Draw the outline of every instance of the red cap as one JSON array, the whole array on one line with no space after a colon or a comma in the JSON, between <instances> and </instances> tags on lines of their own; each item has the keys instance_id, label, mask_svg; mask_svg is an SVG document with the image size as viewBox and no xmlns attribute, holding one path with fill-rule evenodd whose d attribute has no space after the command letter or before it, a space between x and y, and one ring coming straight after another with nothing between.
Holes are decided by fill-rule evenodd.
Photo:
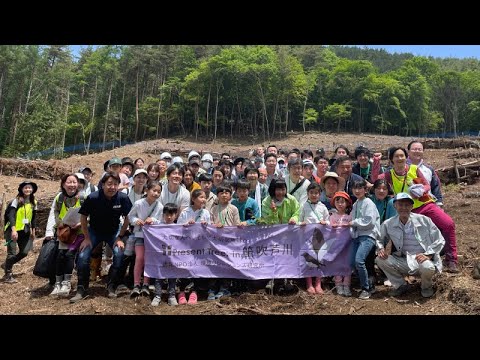
<instances>
[{"instance_id":1,"label":"red cap","mask_svg":"<svg viewBox=\"0 0 480 360\"><path fill-rule=\"evenodd\" d=\"M346 192L342 191L337 191L332 198L330 204L334 207L335 198L340 197L344 198L349 204L349 206L352 206L352 201L350 197Z\"/></svg>"}]
</instances>

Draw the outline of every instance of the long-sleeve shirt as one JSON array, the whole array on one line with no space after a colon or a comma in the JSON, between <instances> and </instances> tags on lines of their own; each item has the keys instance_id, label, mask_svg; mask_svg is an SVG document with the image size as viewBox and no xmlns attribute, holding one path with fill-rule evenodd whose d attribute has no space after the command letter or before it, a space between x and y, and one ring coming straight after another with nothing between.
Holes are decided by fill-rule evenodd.
<instances>
[{"instance_id":1,"label":"long-sleeve shirt","mask_svg":"<svg viewBox=\"0 0 480 360\"><path fill-rule=\"evenodd\" d=\"M205 221L209 224L211 221L211 216L209 211L203 208L202 209L194 210L191 206L186 209L183 210L179 217L177 221L177 224L183 224L187 223L192 219L197 223Z\"/></svg>"},{"instance_id":2,"label":"long-sleeve shirt","mask_svg":"<svg viewBox=\"0 0 480 360\"><path fill-rule=\"evenodd\" d=\"M321 221L329 222L329 214L328 210L324 204L320 201L314 204L311 203L308 199L301 208L299 216L299 222L304 222L308 224L317 223Z\"/></svg>"},{"instance_id":3,"label":"long-sleeve shirt","mask_svg":"<svg viewBox=\"0 0 480 360\"><path fill-rule=\"evenodd\" d=\"M256 220L260 217L260 210L256 201L252 198L248 197L246 201L242 202L237 198L232 200L231 204L238 208L240 219L242 222L246 221L248 225L252 225L256 224Z\"/></svg>"},{"instance_id":4,"label":"long-sleeve shirt","mask_svg":"<svg viewBox=\"0 0 480 360\"><path fill-rule=\"evenodd\" d=\"M352 238L356 238L360 236L368 236L376 240L380 233L380 217L376 206L373 201L368 198L364 198L360 200L357 200L354 204L351 212L353 225L351 229L352 229Z\"/></svg>"},{"instance_id":5,"label":"long-sleeve shirt","mask_svg":"<svg viewBox=\"0 0 480 360\"><path fill-rule=\"evenodd\" d=\"M160 220L162 217L163 210L163 206L158 199L151 204L150 205L145 197L135 202L133 206L128 215L128 218L131 224L134 224L134 236L136 237L143 238L143 231L141 226L135 224L136 222L138 219L143 221L150 217L154 219L154 224L160 224Z\"/></svg>"},{"instance_id":6,"label":"long-sleeve shirt","mask_svg":"<svg viewBox=\"0 0 480 360\"><path fill-rule=\"evenodd\" d=\"M376 195L372 195L370 198L374 203L376 206L380 216L380 224L381 224L386 220L392 217L397 215L397 212L393 204L393 198L388 197L383 200L379 200L374 196Z\"/></svg>"},{"instance_id":7,"label":"long-sleeve shirt","mask_svg":"<svg viewBox=\"0 0 480 360\"><path fill-rule=\"evenodd\" d=\"M236 226L240 224L239 210L234 205L230 204L225 206L218 204L213 207L211 211L212 219L212 223L217 224L221 224L225 226Z\"/></svg>"},{"instance_id":8,"label":"long-sleeve shirt","mask_svg":"<svg viewBox=\"0 0 480 360\"><path fill-rule=\"evenodd\" d=\"M299 217L300 207L297 199L293 196L287 193L282 203L277 207L276 211L273 211L270 206L272 200L270 196L264 199L262 203L262 215L261 220L267 224L287 224L291 218L297 222L299 222Z\"/></svg>"},{"instance_id":9,"label":"long-sleeve shirt","mask_svg":"<svg viewBox=\"0 0 480 360\"><path fill-rule=\"evenodd\" d=\"M424 250L424 255L433 255L432 261L438 270L441 271L442 267L442 262L440 256L440 252L445 244L445 240L437 226L432 221L430 218L420 214L411 213L407 225L410 221L412 226L416 239ZM381 233L376 243L378 250L383 249L390 239L397 250L391 254L400 257L404 251L404 226L401 222L398 215L385 221L381 226Z\"/></svg>"}]
</instances>

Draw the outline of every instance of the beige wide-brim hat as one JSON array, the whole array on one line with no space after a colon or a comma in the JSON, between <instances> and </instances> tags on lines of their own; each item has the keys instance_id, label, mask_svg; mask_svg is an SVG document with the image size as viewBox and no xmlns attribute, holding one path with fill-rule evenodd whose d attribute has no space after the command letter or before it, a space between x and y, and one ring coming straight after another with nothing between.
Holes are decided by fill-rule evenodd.
<instances>
[{"instance_id":1,"label":"beige wide-brim hat","mask_svg":"<svg viewBox=\"0 0 480 360\"><path fill-rule=\"evenodd\" d=\"M337 191L343 191L345 187L345 180L342 176L341 178L337 173L327 171L323 177L321 179L321 188L324 189L325 189L325 182L328 178L332 178L338 182L339 184L339 189L338 187Z\"/></svg>"}]
</instances>

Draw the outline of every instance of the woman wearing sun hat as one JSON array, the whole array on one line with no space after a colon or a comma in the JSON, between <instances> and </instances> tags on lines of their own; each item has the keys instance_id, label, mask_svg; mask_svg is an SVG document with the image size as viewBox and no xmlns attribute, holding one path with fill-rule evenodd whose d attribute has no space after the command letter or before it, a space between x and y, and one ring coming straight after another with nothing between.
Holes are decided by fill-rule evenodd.
<instances>
[{"instance_id":1,"label":"woman wearing sun hat","mask_svg":"<svg viewBox=\"0 0 480 360\"><path fill-rule=\"evenodd\" d=\"M18 194L7 207L5 214L6 221L5 228L5 237L7 249L7 257L5 263L1 265L5 272L4 281L8 283L13 283L17 282L13 277L12 269L13 265L23 259L33 247L33 240L35 236L36 218L37 203L35 199L34 195L38 188L34 182L24 181L18 186ZM17 244L18 246L18 254L17 251Z\"/></svg>"},{"instance_id":2,"label":"woman wearing sun hat","mask_svg":"<svg viewBox=\"0 0 480 360\"><path fill-rule=\"evenodd\" d=\"M331 202L332 198L337 191L344 191L345 182L344 178L338 176L338 174L334 172L327 171L321 179L320 185L323 190L320 196L320 201L326 206L329 211L334 208Z\"/></svg>"}]
</instances>

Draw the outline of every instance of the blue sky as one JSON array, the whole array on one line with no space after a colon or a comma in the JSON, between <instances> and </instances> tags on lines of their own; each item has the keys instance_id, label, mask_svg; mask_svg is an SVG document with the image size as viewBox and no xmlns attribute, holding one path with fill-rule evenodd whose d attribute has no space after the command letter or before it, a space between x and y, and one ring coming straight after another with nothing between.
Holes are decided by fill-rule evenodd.
<instances>
[{"instance_id":1,"label":"blue sky","mask_svg":"<svg viewBox=\"0 0 480 360\"><path fill-rule=\"evenodd\" d=\"M355 45L353 46L363 47L365 46L369 48L384 49L390 53L411 53L420 56L429 56L445 58L445 57L464 58L474 57L475 58L480 58L480 45Z\"/></svg>"},{"instance_id":2,"label":"blue sky","mask_svg":"<svg viewBox=\"0 0 480 360\"><path fill-rule=\"evenodd\" d=\"M473 57L479 59L480 57L480 45L350 45L353 46L364 47L381 49L382 48L391 53L411 53L415 55L422 56L444 57L465 58ZM88 45L69 45L72 51L75 56L78 56L81 48Z\"/></svg>"}]
</instances>

